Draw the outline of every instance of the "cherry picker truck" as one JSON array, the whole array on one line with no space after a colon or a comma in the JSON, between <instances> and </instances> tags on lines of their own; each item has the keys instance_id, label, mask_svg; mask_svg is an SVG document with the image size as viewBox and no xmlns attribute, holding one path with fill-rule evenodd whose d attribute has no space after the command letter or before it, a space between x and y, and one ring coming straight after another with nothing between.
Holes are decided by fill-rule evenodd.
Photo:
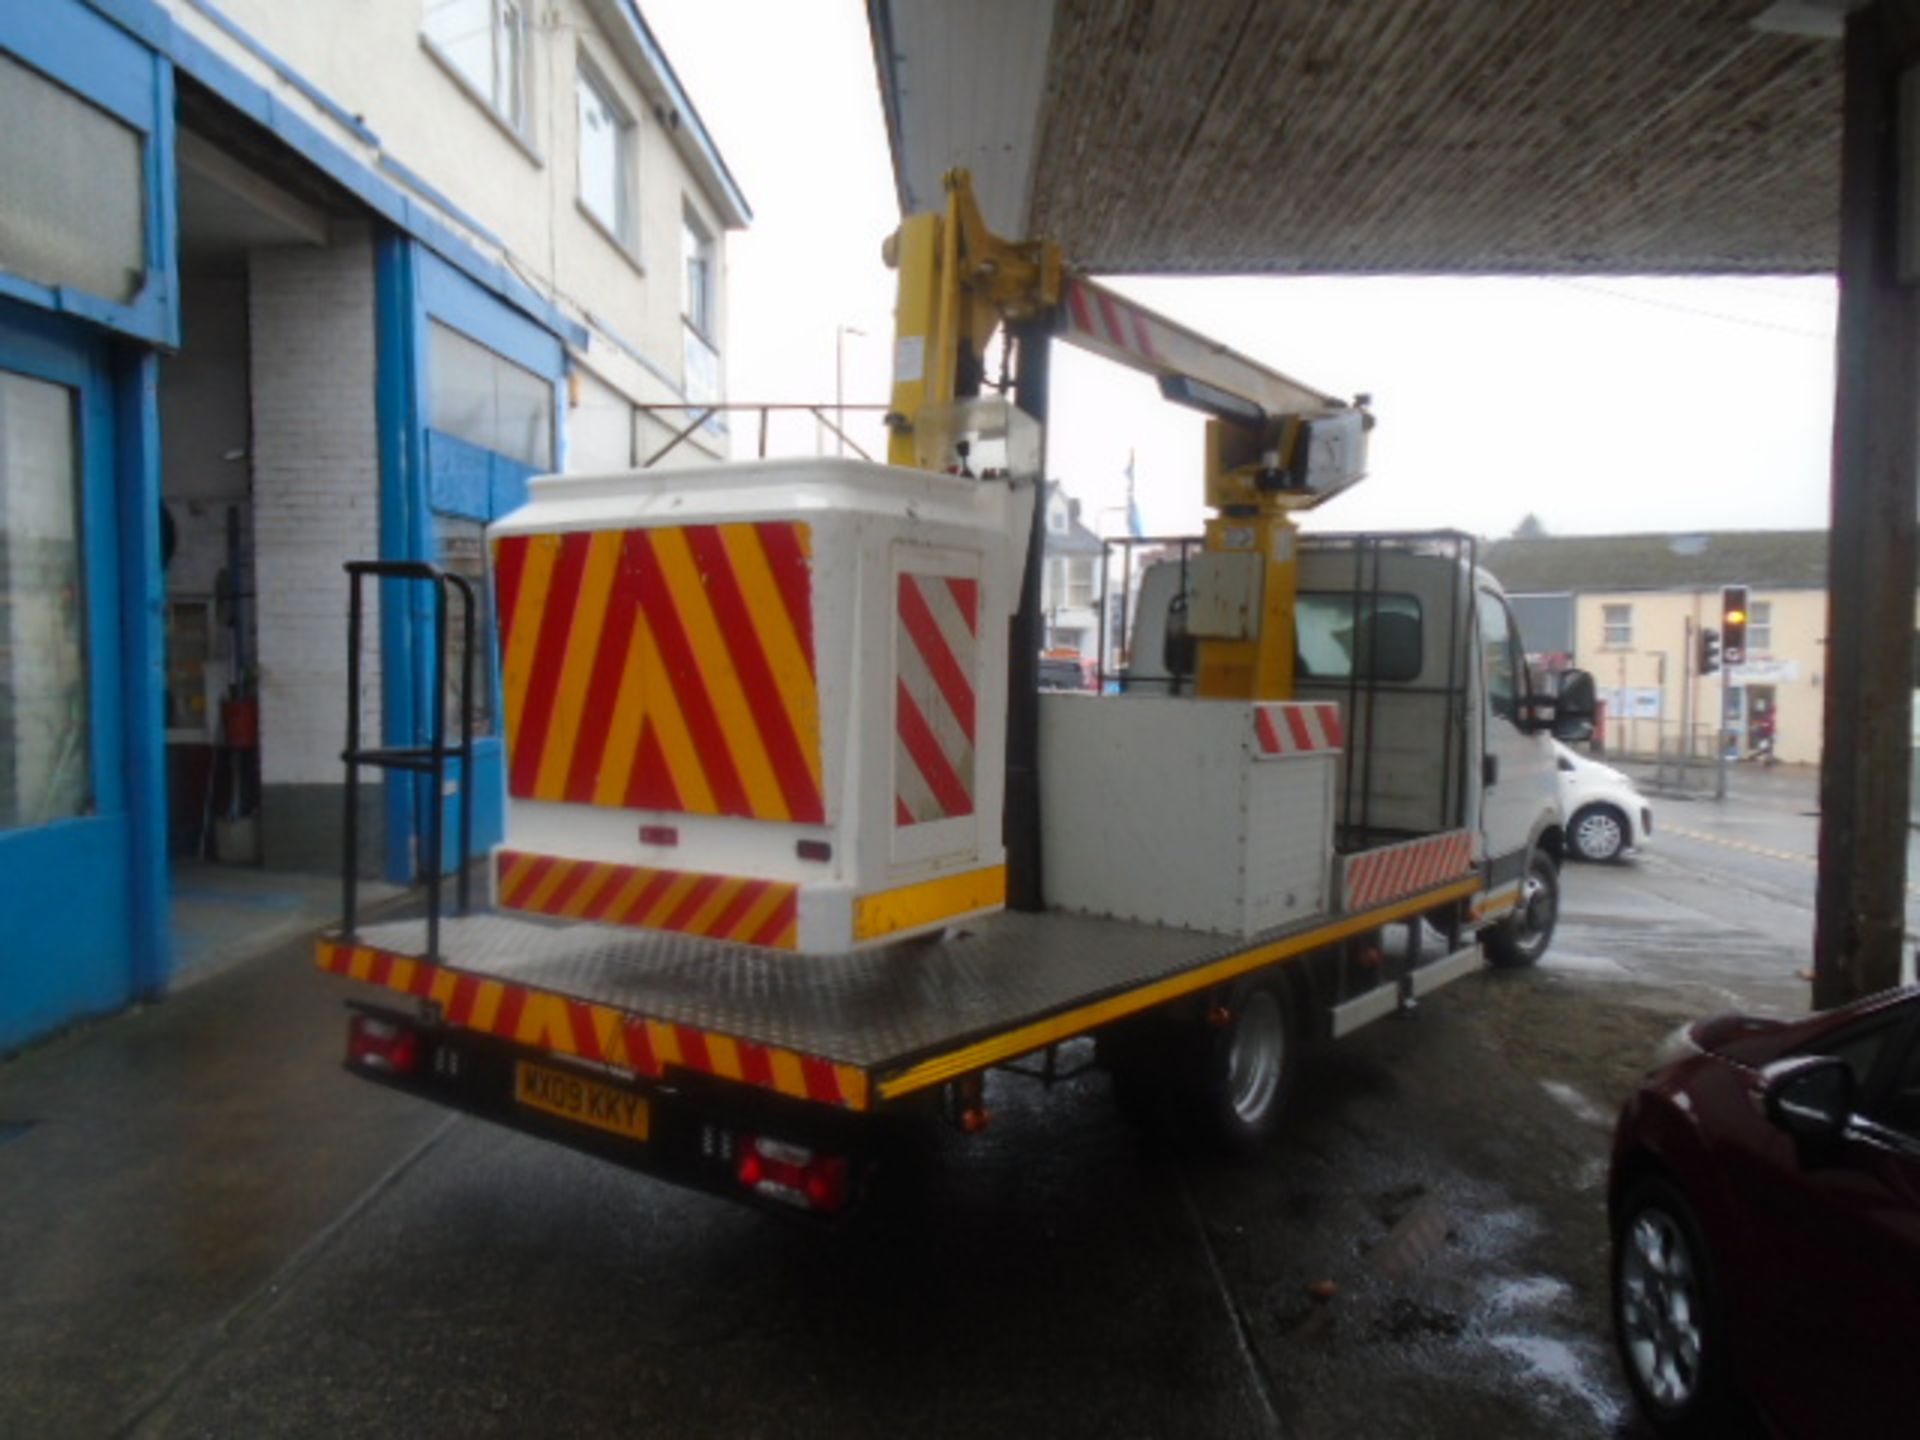
<instances>
[{"instance_id":1,"label":"cherry picker truck","mask_svg":"<svg viewBox=\"0 0 1920 1440\"><path fill-rule=\"evenodd\" d=\"M1250 1148L1275 1131L1305 1042L1349 1034L1484 964L1531 964L1552 936L1561 843L1550 738L1590 724L1592 681L1576 673L1554 698L1534 693L1505 601L1461 534L1303 536L1292 518L1362 479L1371 416L1171 322L1065 266L1055 244L993 236L957 170L940 211L907 217L887 247L899 279L887 464L829 457L544 477L488 534L508 790L504 841L489 857L490 907L473 909L462 864L456 913L442 914L440 866L428 863L426 914L362 924L355 909L355 792L362 767L397 768L458 797L459 857L469 854L472 717L461 704L455 741L442 704L423 747L365 746L349 705L343 925L318 939L318 965L352 982L346 1064L354 1074L722 1197L830 1217L857 1207L877 1178L888 1134L937 1110L970 1132L987 1124L986 1073L1086 1037L1125 1100L1171 1098L1225 1147ZM1134 645L1109 694L1041 694L1036 685L1048 354L1061 340L1153 375L1168 398L1206 412L1206 535L1125 568ZM475 693L477 596L466 580L421 562L352 562L349 661L357 695L365 585L431 587L442 676L450 624L463 625L461 698ZM1397 923L1445 937L1392 950L1382 936ZM998 394L986 374L995 335L1009 355ZM440 856L443 805L429 805L426 854Z\"/></svg>"}]
</instances>

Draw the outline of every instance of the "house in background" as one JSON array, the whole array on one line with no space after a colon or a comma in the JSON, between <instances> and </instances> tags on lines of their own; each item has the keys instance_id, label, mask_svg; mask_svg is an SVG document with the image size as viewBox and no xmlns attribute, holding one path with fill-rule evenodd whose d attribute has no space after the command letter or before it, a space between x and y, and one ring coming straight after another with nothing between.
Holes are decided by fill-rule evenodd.
<instances>
[{"instance_id":1,"label":"house in background","mask_svg":"<svg viewBox=\"0 0 1920 1440\"><path fill-rule=\"evenodd\" d=\"M1041 601L1045 627L1045 649L1051 653L1072 651L1087 665L1097 660L1100 617L1098 592L1103 544L1097 535L1082 523L1080 501L1068 496L1058 481L1049 481L1046 506L1045 562Z\"/></svg>"},{"instance_id":2,"label":"house in background","mask_svg":"<svg viewBox=\"0 0 1920 1440\"><path fill-rule=\"evenodd\" d=\"M1530 655L1550 668L1571 664L1592 672L1607 710L1605 748L1619 754L1675 753L1686 742L1696 756L1711 758L1722 705L1722 674L1698 675L1698 636L1703 628L1719 629L1723 586L1748 586L1749 614L1746 663L1724 670L1725 728L1745 755L1755 708L1774 715L1774 754L1784 762L1815 764L1820 760L1827 605L1827 531L1785 531L1514 538L1487 544L1480 560L1506 587Z\"/></svg>"},{"instance_id":3,"label":"house in background","mask_svg":"<svg viewBox=\"0 0 1920 1440\"><path fill-rule=\"evenodd\" d=\"M344 803L339 753L347 712L345 559L427 559L484 579L483 530L541 470L622 468L658 448L683 422L651 408L718 398L724 386L725 236L748 222L747 204L633 0L426 0L344 6L245 0L37 0L0 12L0 715L0 1051L63 1022L164 988L175 969L169 934L170 867L221 857L296 869L336 866ZM423 595L382 593L359 696L366 734L419 743L439 691ZM407 779L366 785L360 827L373 868L400 881L461 857L422 853L431 796ZM477 700L485 728L471 777L478 852L498 838L505 782L491 643ZM687 459L720 457L727 438L713 426L680 447Z\"/></svg>"}]
</instances>

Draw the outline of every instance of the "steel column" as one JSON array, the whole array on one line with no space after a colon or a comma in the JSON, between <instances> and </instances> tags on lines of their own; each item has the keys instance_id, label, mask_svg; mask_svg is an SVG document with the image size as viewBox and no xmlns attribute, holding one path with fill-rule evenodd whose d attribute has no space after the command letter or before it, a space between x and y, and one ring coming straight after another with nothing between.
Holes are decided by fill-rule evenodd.
<instances>
[{"instance_id":1,"label":"steel column","mask_svg":"<svg viewBox=\"0 0 1920 1440\"><path fill-rule=\"evenodd\" d=\"M1847 17L1840 246L1840 300L1830 550L1814 1005L1825 1009L1898 983L1904 930L1915 580L1916 499L1920 497L1920 294L1900 278L1900 74L1920 50L1920 0L1879 0Z\"/></svg>"},{"instance_id":2,"label":"steel column","mask_svg":"<svg viewBox=\"0 0 1920 1440\"><path fill-rule=\"evenodd\" d=\"M1033 496L1034 509L1019 605L1010 622L1008 713L1006 747L1006 789L1003 831L1008 863L1008 907L1017 910L1044 910L1038 765L1039 657L1043 645L1041 601L1047 529L1045 436L1047 423L1051 333L1050 322L1043 319L1021 323L1014 331L1017 348L1016 405L1041 426L1042 455Z\"/></svg>"}]
</instances>

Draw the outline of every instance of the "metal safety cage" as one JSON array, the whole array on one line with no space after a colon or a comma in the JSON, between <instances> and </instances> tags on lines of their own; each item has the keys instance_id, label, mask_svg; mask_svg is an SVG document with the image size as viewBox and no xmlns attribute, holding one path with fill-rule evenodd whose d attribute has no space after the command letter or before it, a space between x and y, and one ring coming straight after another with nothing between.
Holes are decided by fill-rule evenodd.
<instances>
[{"instance_id":1,"label":"metal safety cage","mask_svg":"<svg viewBox=\"0 0 1920 1440\"><path fill-rule=\"evenodd\" d=\"M1472 617L1478 540L1462 531L1440 530L1423 532L1317 532L1301 537L1318 554L1349 552L1352 560L1349 596L1357 632L1364 602L1369 618L1378 613L1383 558L1389 554L1416 555L1450 562L1457 579L1448 590L1446 682L1441 686L1391 683L1393 693L1439 695L1444 715L1441 754L1449 758L1442 771L1436 830L1454 829L1465 823L1468 730L1465 707L1470 671L1468 628L1463 622L1462 608ZM1402 831L1379 831L1372 823L1373 777L1376 742L1375 710L1384 683L1371 667L1355 665L1347 676L1348 749L1336 846L1343 854L1404 838Z\"/></svg>"},{"instance_id":2,"label":"metal safety cage","mask_svg":"<svg viewBox=\"0 0 1920 1440\"><path fill-rule=\"evenodd\" d=\"M1463 609L1471 613L1478 541L1463 532L1445 530L1426 532L1338 533L1310 532L1301 536L1301 545L1317 554L1351 555L1347 592L1357 628L1362 614L1373 615L1380 600L1382 559L1389 554L1417 555L1449 561L1460 579L1448 588L1446 676L1443 686L1392 683L1394 693L1436 695L1444 701L1442 753L1450 758L1443 774L1435 830L1453 829L1464 823L1467 728L1464 712L1470 669L1468 627L1463 624ZM1205 545L1201 536L1108 537L1103 543L1100 579L1098 688L1125 692L1133 666L1129 648L1137 629L1137 585L1148 564L1173 559L1183 567L1177 596L1187 592L1186 565ZM1405 837L1405 833L1381 831L1372 824L1376 705L1384 683L1372 671L1356 665L1347 678L1343 712L1349 718L1348 753L1343 769L1338 849L1348 852ZM1169 665L1165 693L1180 694L1188 677Z\"/></svg>"},{"instance_id":3,"label":"metal safety cage","mask_svg":"<svg viewBox=\"0 0 1920 1440\"><path fill-rule=\"evenodd\" d=\"M443 861L443 819L447 761L458 756L459 772L457 900L460 915L470 911L469 859L472 839L473 695L477 637L476 598L469 580L425 561L350 561L343 566L350 579L347 732L342 758L346 770L342 883L342 935L350 941L357 936L358 824L359 775L362 766L407 772L428 778L432 799L427 808L426 959L438 959ZM361 743L360 702L364 603L363 582L368 579L425 583L433 588L433 695L428 743L420 745L364 747ZM459 744L448 746L445 692L449 595L458 592L463 607L459 696Z\"/></svg>"},{"instance_id":4,"label":"metal safety cage","mask_svg":"<svg viewBox=\"0 0 1920 1440\"><path fill-rule=\"evenodd\" d=\"M1181 566L1180 596L1186 593L1188 560L1205 546L1202 536L1122 536L1104 538L1100 567L1096 678L1099 691L1125 690L1131 665L1130 646L1135 633L1136 583L1150 563L1173 557ZM1169 693L1181 693L1181 682L1188 677L1169 670ZM1118 552L1119 588L1115 590L1112 582ZM1152 553L1161 551L1172 552L1168 555Z\"/></svg>"}]
</instances>

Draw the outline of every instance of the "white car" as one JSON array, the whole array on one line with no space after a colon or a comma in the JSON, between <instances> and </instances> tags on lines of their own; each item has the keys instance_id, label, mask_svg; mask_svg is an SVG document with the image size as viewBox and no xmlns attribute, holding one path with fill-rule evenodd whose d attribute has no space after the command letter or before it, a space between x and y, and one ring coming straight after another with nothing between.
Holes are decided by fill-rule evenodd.
<instances>
[{"instance_id":1,"label":"white car","mask_svg":"<svg viewBox=\"0 0 1920 1440\"><path fill-rule=\"evenodd\" d=\"M1607 862L1649 844L1653 828L1652 807L1623 772L1583 757L1556 741L1557 764L1563 828L1571 855L1588 861Z\"/></svg>"}]
</instances>

